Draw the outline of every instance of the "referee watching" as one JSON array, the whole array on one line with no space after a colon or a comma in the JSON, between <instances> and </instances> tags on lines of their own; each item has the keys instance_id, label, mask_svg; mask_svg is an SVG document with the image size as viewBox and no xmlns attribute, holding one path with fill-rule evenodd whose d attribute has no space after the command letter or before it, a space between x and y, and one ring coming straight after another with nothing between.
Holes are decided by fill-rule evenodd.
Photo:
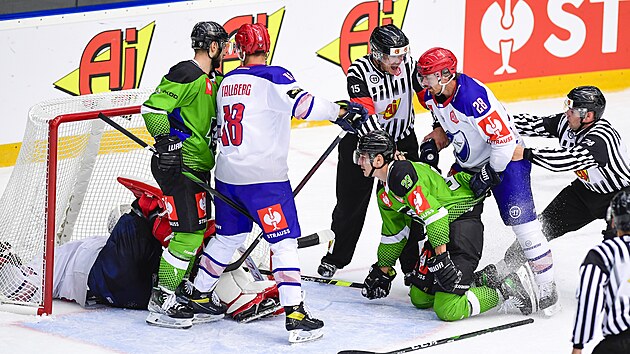
<instances>
[{"instance_id":1,"label":"referee watching","mask_svg":"<svg viewBox=\"0 0 630 354\"><path fill-rule=\"evenodd\" d=\"M513 116L515 126L521 135L557 138L560 146L531 149L518 146L514 153L513 160L524 158L535 164L552 171L572 171L579 177L560 192L545 209L541 215L544 233L548 240L557 238L568 232L577 230L597 219L604 219L611 200L620 190L630 190L630 155L618 131L612 127L611 123L602 117L606 106L606 101L602 92L596 86L579 86L569 92L565 101L565 112L549 117L538 117L525 114ZM609 227L604 234L605 238L615 237Z\"/></svg>"},{"instance_id":2,"label":"referee watching","mask_svg":"<svg viewBox=\"0 0 630 354\"><path fill-rule=\"evenodd\" d=\"M590 250L580 268L580 283L577 294L578 304L572 340L573 344L573 354L581 354L584 344L592 339L596 317L599 313L604 312L602 327L604 338L594 349L593 354L601 354L630 353L630 203L630 193L623 191L613 197L607 212L607 219L609 226L615 230L617 237L607 240Z\"/></svg>"}]
</instances>

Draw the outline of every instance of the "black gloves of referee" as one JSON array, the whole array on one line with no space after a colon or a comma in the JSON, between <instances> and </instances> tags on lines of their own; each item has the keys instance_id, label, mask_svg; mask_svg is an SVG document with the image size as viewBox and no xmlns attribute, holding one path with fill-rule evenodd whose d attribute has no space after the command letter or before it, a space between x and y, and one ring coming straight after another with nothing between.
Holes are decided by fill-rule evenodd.
<instances>
[{"instance_id":1,"label":"black gloves of referee","mask_svg":"<svg viewBox=\"0 0 630 354\"><path fill-rule=\"evenodd\" d=\"M353 134L357 134L360 127L367 121L369 116L367 110L360 104L353 102L345 100L341 100L336 102L340 107L346 110L346 113L336 119L334 123L340 126L344 130Z\"/></svg>"},{"instance_id":2,"label":"black gloves of referee","mask_svg":"<svg viewBox=\"0 0 630 354\"><path fill-rule=\"evenodd\" d=\"M182 169L182 141L176 136L171 136L167 134L162 134L155 137L156 141L154 146L158 153L157 160L157 166L160 171L175 173L180 173Z\"/></svg>"}]
</instances>

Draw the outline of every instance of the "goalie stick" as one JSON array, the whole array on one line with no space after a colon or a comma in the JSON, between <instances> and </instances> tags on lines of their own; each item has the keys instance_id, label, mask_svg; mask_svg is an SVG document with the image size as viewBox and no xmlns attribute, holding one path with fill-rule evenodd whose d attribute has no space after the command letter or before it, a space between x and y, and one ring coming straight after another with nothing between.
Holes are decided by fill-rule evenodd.
<instances>
[{"instance_id":1,"label":"goalie stick","mask_svg":"<svg viewBox=\"0 0 630 354\"><path fill-rule=\"evenodd\" d=\"M338 352L338 354L400 354L448 343L485 334L529 324L535 321L531 318L527 318L527 319L509 323L503 325L492 327L460 335L457 335L442 339L408 347L387 352L378 352L358 350L343 350Z\"/></svg>"},{"instance_id":2,"label":"goalie stick","mask_svg":"<svg viewBox=\"0 0 630 354\"><path fill-rule=\"evenodd\" d=\"M324 161L345 135L346 131L342 130L331 144L317 161L298 185L293 193L294 198ZM204 189L214 196L220 199L251 220L257 225L257 222L247 211L233 201L216 190L206 183L198 179L190 172L190 178ZM98 117L145 149L149 150L153 154L158 155L157 150L117 123L103 113L99 113ZM239 268L259 243L263 235L262 231L254 240L238 260L228 265L224 271L228 272ZM183 164L182 169L187 172L192 171Z\"/></svg>"}]
</instances>

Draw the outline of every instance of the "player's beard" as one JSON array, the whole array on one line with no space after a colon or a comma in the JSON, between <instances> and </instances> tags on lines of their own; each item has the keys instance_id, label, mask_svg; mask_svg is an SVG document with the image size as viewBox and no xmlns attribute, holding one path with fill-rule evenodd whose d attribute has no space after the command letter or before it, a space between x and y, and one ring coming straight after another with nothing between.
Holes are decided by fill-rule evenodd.
<instances>
[{"instance_id":1,"label":"player's beard","mask_svg":"<svg viewBox=\"0 0 630 354\"><path fill-rule=\"evenodd\" d=\"M220 54L213 58L211 56L211 63L213 70L219 69L221 64L220 59Z\"/></svg>"}]
</instances>

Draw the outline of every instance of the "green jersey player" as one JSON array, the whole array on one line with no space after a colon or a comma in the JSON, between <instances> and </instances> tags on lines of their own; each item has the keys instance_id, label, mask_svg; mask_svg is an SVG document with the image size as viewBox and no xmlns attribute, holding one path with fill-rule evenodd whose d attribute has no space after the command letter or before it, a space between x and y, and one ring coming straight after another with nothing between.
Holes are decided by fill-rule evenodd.
<instances>
[{"instance_id":1,"label":"green jersey player","mask_svg":"<svg viewBox=\"0 0 630 354\"><path fill-rule=\"evenodd\" d=\"M478 287L471 287L474 272L480 260L483 246L482 198L476 198L468 185L472 175L465 172L451 173L446 181L426 163L406 161L401 154L395 153L395 146L388 133L378 130L361 137L354 158L366 177L377 177L381 182L377 194L380 213L383 221L381 242L378 249L378 260L371 268L364 282L363 295L371 300L387 296L396 273L393 268L407 241L411 223L418 222L424 226L426 234L416 268L409 278L411 303L420 309L433 307L439 319L453 321L479 314L497 306L501 301L507 299L525 314L532 313L534 290L531 270L525 267L494 284Z\"/></svg>"},{"instance_id":2,"label":"green jersey player","mask_svg":"<svg viewBox=\"0 0 630 354\"><path fill-rule=\"evenodd\" d=\"M142 112L148 131L156 140L155 147L159 156L154 156L151 163L152 172L164 194L169 222L174 234L167 249L163 252L158 273L158 284L153 290L149 305L148 323L167 327L184 328L190 327L194 316L196 321L203 317L210 321L224 316L225 308L212 293L190 294L186 306L176 301L175 290L182 282L203 239L210 207L210 199L205 190L189 178L195 178L206 182L210 181L210 170L215 166L214 149L211 138L213 129L216 125L216 94L222 78L216 71L220 66L229 36L222 26L214 22L198 22L191 33L192 47L195 51L194 59L177 63L163 78L156 90L142 106ZM182 164L187 167L187 172L182 172Z\"/></svg>"}]
</instances>

